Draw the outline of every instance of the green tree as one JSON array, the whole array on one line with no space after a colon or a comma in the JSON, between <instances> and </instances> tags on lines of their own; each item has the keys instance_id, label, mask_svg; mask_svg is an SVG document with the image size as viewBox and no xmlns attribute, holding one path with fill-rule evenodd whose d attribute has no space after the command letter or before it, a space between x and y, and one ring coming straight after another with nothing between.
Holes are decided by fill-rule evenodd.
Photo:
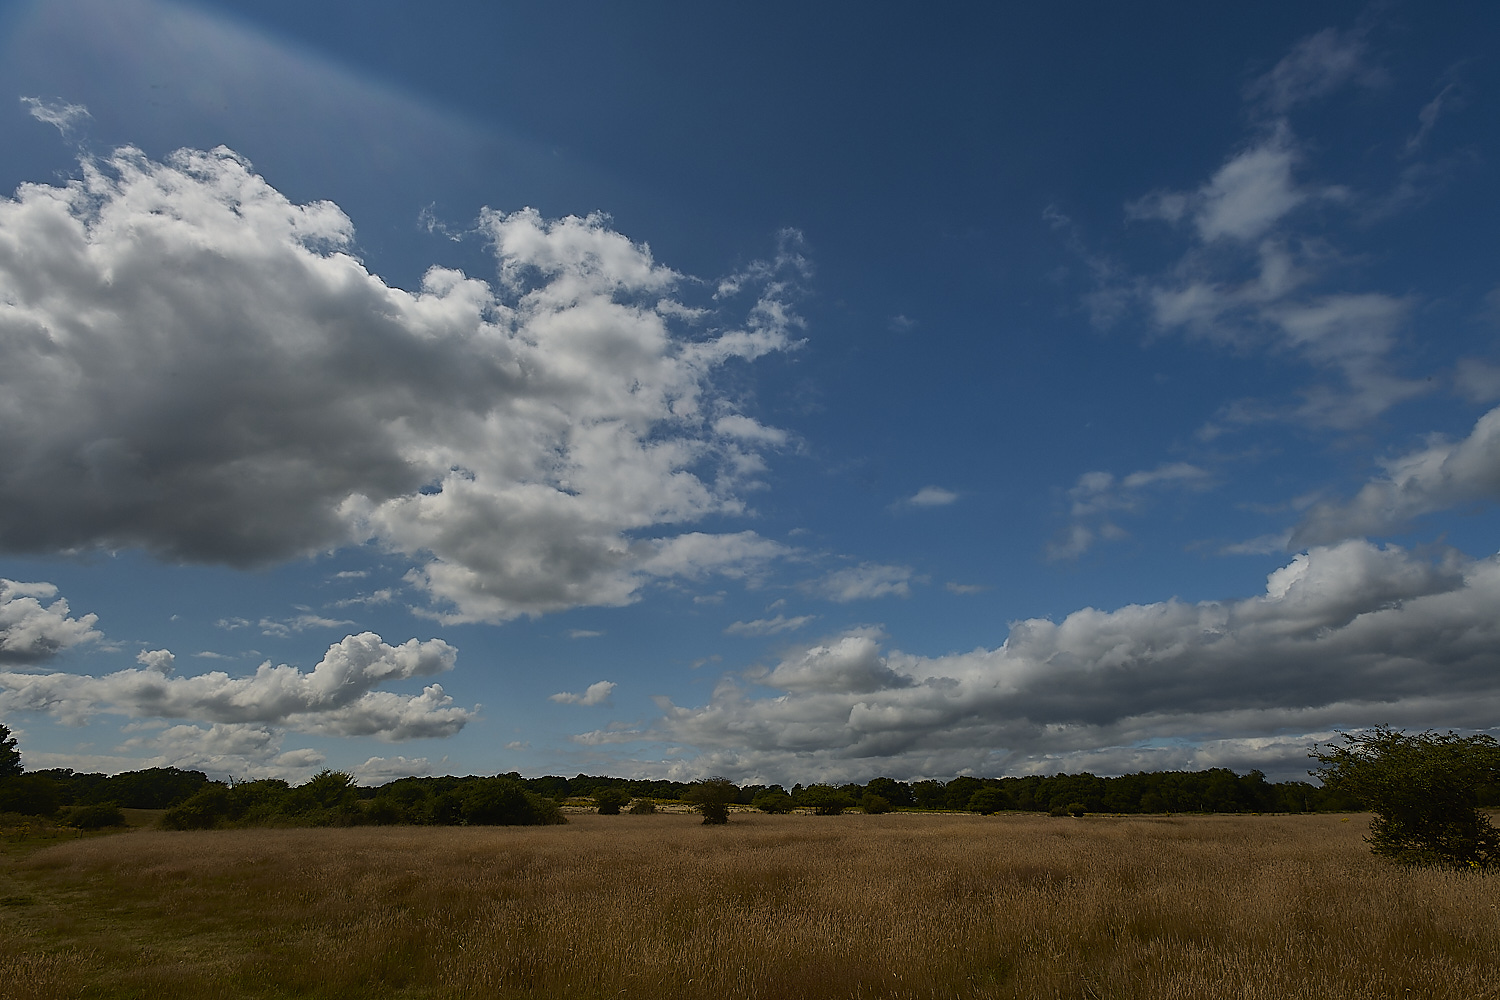
<instances>
[{"instance_id":1,"label":"green tree","mask_svg":"<svg viewBox=\"0 0 1500 1000\"><path fill-rule=\"evenodd\" d=\"M764 790L755 795L751 803L754 808L769 814L783 814L790 813L795 806L793 798L778 785Z\"/></svg>"},{"instance_id":2,"label":"green tree","mask_svg":"<svg viewBox=\"0 0 1500 1000\"><path fill-rule=\"evenodd\" d=\"M737 786L727 778L719 776L713 776L694 782L685 797L687 801L695 805L703 816L704 825L721 825L728 823L728 805L735 800L738 790Z\"/></svg>"},{"instance_id":3,"label":"green tree","mask_svg":"<svg viewBox=\"0 0 1500 1000\"><path fill-rule=\"evenodd\" d=\"M23 772L21 754L17 747L17 741L8 727L0 723L0 779L20 776Z\"/></svg>"},{"instance_id":4,"label":"green tree","mask_svg":"<svg viewBox=\"0 0 1500 1000\"><path fill-rule=\"evenodd\" d=\"M845 809L854 807L856 803L852 795L838 788L823 784L815 784L805 788L797 799L799 805L813 808L815 814L828 816L841 815Z\"/></svg>"},{"instance_id":5,"label":"green tree","mask_svg":"<svg viewBox=\"0 0 1500 1000\"><path fill-rule=\"evenodd\" d=\"M1432 731L1412 735L1383 726L1358 734L1340 733L1343 743L1314 747L1311 755L1323 765L1315 771L1328 789L1355 797L1375 813L1367 840L1375 853L1404 864L1439 865L1484 868L1500 863L1500 834L1477 808L1480 789L1500 781L1500 743L1485 734L1463 737L1451 731L1443 735Z\"/></svg>"},{"instance_id":6,"label":"green tree","mask_svg":"<svg viewBox=\"0 0 1500 1000\"><path fill-rule=\"evenodd\" d=\"M623 807L629 803L631 796L625 789L617 787L605 787L596 791L592 797L600 815L618 815Z\"/></svg>"},{"instance_id":7,"label":"green tree","mask_svg":"<svg viewBox=\"0 0 1500 1000\"><path fill-rule=\"evenodd\" d=\"M1013 808L1014 804L1010 796L1002 787L990 786L981 789L973 793L966 806L967 810L989 815L1007 809Z\"/></svg>"}]
</instances>

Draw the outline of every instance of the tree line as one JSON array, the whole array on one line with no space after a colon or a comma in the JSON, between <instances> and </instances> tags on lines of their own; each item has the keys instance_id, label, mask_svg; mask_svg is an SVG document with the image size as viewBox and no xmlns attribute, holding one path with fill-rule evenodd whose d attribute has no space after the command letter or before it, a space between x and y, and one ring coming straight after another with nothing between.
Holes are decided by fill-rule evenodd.
<instances>
[{"instance_id":1,"label":"tree line","mask_svg":"<svg viewBox=\"0 0 1500 1000\"><path fill-rule=\"evenodd\" d=\"M524 777L519 774L401 778L377 787L360 787L348 773L327 770L298 786L277 778L219 783L200 771L166 767L107 775L52 768L0 777L0 812L47 816L122 808L165 809L165 825L183 829L241 825L530 824L562 821L557 802L585 799L608 813L632 803L675 802L701 803L702 783L626 779L592 775ZM905 782L881 776L864 783L724 786L715 794L727 804L740 804L776 814L800 809L830 816L852 808L878 814L896 809L994 813L1004 811L1048 812L1057 815L1095 813L1217 813L1349 811L1364 804L1350 793L1301 781L1270 782L1257 770L1243 775L1221 768L1195 772L1145 772L1115 777L1078 774Z\"/></svg>"}]
</instances>

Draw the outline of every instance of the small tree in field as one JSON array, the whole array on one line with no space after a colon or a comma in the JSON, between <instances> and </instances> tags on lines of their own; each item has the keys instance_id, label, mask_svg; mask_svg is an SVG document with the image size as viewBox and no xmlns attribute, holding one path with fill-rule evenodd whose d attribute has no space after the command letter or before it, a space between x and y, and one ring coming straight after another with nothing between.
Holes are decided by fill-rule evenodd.
<instances>
[{"instance_id":1,"label":"small tree in field","mask_svg":"<svg viewBox=\"0 0 1500 1000\"><path fill-rule=\"evenodd\" d=\"M1315 771L1327 787L1355 796L1375 813L1367 839L1375 853L1405 864L1443 865L1484 868L1500 864L1500 834L1477 808L1479 789L1500 781L1500 743L1486 735L1462 737L1452 732L1441 734L1431 731L1414 735L1384 727L1357 734L1340 733L1344 744L1315 748L1311 755L1323 765Z\"/></svg>"},{"instance_id":2,"label":"small tree in field","mask_svg":"<svg viewBox=\"0 0 1500 1000\"><path fill-rule=\"evenodd\" d=\"M728 805L735 800L738 790L737 786L727 778L716 776L694 782L685 799L695 805L703 816L704 825L720 825L728 823Z\"/></svg>"},{"instance_id":3,"label":"small tree in field","mask_svg":"<svg viewBox=\"0 0 1500 1000\"><path fill-rule=\"evenodd\" d=\"M623 789L610 787L598 790L593 797L599 815L618 815L622 807L629 803L631 796Z\"/></svg>"}]
</instances>

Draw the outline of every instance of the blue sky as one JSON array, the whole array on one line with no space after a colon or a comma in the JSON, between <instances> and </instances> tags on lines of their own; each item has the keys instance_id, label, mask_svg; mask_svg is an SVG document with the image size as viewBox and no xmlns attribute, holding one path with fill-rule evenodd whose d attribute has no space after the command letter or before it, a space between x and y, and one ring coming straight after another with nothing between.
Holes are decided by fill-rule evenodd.
<instances>
[{"instance_id":1,"label":"blue sky","mask_svg":"<svg viewBox=\"0 0 1500 1000\"><path fill-rule=\"evenodd\" d=\"M1308 744L1355 726L1488 729L1500 724L1500 269L1496 265L1497 16L1491 5L1063 5L939 12L902 5L408 5L58 1L0 7L0 719L18 733L28 766L114 771L169 763L238 778L344 768L373 783L408 773L586 773L795 781L1225 766L1301 776Z\"/></svg>"}]
</instances>

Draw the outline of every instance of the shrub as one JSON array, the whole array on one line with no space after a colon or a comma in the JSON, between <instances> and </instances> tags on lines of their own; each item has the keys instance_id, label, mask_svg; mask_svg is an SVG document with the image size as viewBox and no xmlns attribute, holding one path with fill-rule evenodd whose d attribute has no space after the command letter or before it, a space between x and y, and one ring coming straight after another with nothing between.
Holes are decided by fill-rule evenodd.
<instances>
[{"instance_id":1,"label":"shrub","mask_svg":"<svg viewBox=\"0 0 1500 1000\"><path fill-rule=\"evenodd\" d=\"M637 799L630 807L628 812L632 815L653 815L658 811L654 801L647 799Z\"/></svg>"},{"instance_id":2,"label":"shrub","mask_svg":"<svg viewBox=\"0 0 1500 1000\"><path fill-rule=\"evenodd\" d=\"M1500 833L1478 809L1479 789L1500 780L1500 743L1485 734L1466 737L1429 731L1412 736L1383 726L1361 734L1341 734L1344 746L1332 744L1311 754L1324 765L1315 772L1333 790L1355 796L1375 813L1367 839L1374 853L1404 864L1486 868L1500 864Z\"/></svg>"},{"instance_id":3,"label":"shrub","mask_svg":"<svg viewBox=\"0 0 1500 1000\"><path fill-rule=\"evenodd\" d=\"M867 814L882 814L890 812L892 808L891 802L882 796L867 791L861 798L859 804L862 810Z\"/></svg>"},{"instance_id":4,"label":"shrub","mask_svg":"<svg viewBox=\"0 0 1500 1000\"><path fill-rule=\"evenodd\" d=\"M630 801L630 795L621 788L602 788L594 794L593 799L599 815L618 815L623 807Z\"/></svg>"},{"instance_id":5,"label":"shrub","mask_svg":"<svg viewBox=\"0 0 1500 1000\"><path fill-rule=\"evenodd\" d=\"M507 778L496 777L477 780L470 785L462 799L462 813L464 821L470 825L545 825L567 822L555 803L529 792L516 782Z\"/></svg>"},{"instance_id":6,"label":"shrub","mask_svg":"<svg viewBox=\"0 0 1500 1000\"><path fill-rule=\"evenodd\" d=\"M998 787L990 786L981 789L973 793L966 806L968 810L987 815L1015 807L1011 797L1004 789Z\"/></svg>"},{"instance_id":7,"label":"shrub","mask_svg":"<svg viewBox=\"0 0 1500 1000\"><path fill-rule=\"evenodd\" d=\"M75 807L70 810L67 817L67 824L82 830L95 830L126 825L125 817L116 805L110 803L88 805Z\"/></svg>"},{"instance_id":8,"label":"shrub","mask_svg":"<svg viewBox=\"0 0 1500 1000\"><path fill-rule=\"evenodd\" d=\"M790 813L795 806L792 796L778 786L758 793L752 800L751 805L758 810L770 814L783 814Z\"/></svg>"},{"instance_id":9,"label":"shrub","mask_svg":"<svg viewBox=\"0 0 1500 1000\"><path fill-rule=\"evenodd\" d=\"M737 786L725 777L714 776L694 782L685 797L687 801L695 805L703 816L704 825L720 825L728 823L728 805L735 800L738 790Z\"/></svg>"},{"instance_id":10,"label":"shrub","mask_svg":"<svg viewBox=\"0 0 1500 1000\"><path fill-rule=\"evenodd\" d=\"M211 829L222 824L229 817L231 810L230 791L223 785L215 783L206 786L182 803L168 810L161 818L160 825L169 830Z\"/></svg>"},{"instance_id":11,"label":"shrub","mask_svg":"<svg viewBox=\"0 0 1500 1000\"><path fill-rule=\"evenodd\" d=\"M797 804L813 808L816 815L832 816L841 815L845 809L855 806L854 797L843 791L824 784L815 784L804 789Z\"/></svg>"}]
</instances>

